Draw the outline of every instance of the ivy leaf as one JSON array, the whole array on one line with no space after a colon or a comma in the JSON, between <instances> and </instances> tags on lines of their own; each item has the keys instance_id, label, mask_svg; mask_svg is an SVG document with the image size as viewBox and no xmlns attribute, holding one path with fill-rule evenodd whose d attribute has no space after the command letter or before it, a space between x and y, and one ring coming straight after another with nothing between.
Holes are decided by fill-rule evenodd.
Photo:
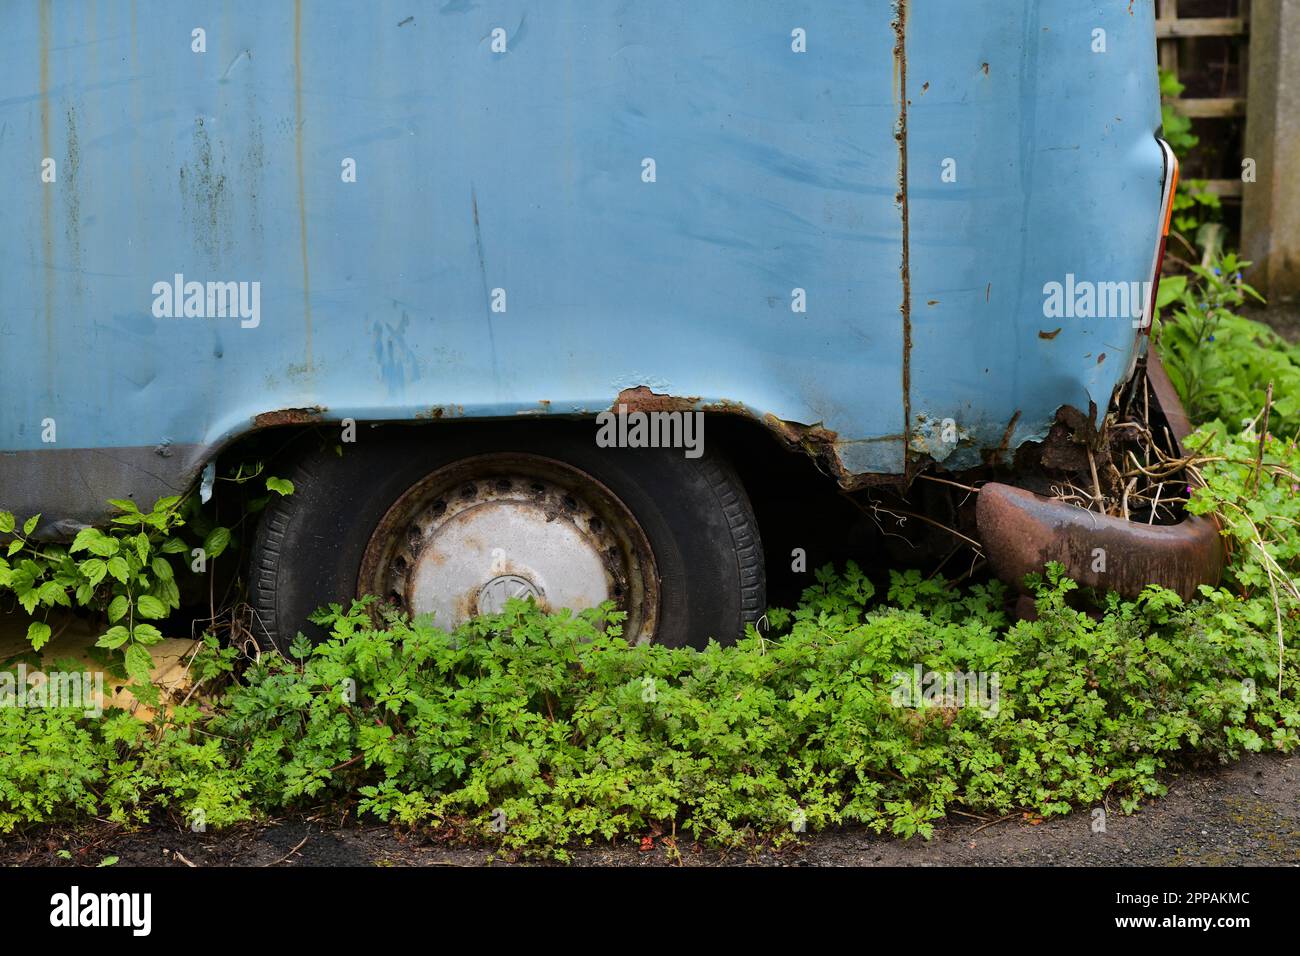
<instances>
[{"instance_id":1,"label":"ivy leaf","mask_svg":"<svg viewBox=\"0 0 1300 956\"><path fill-rule=\"evenodd\" d=\"M121 619L126 613L129 607L128 599L123 595L118 595L110 602L107 612L110 623L115 623Z\"/></svg>"},{"instance_id":2,"label":"ivy leaf","mask_svg":"<svg viewBox=\"0 0 1300 956\"><path fill-rule=\"evenodd\" d=\"M15 526L15 520L12 513L5 511L0 511L0 533L13 533Z\"/></svg>"},{"instance_id":3,"label":"ivy leaf","mask_svg":"<svg viewBox=\"0 0 1300 956\"><path fill-rule=\"evenodd\" d=\"M29 518L23 525L23 536L30 536L35 529L41 516L39 513Z\"/></svg>"}]
</instances>

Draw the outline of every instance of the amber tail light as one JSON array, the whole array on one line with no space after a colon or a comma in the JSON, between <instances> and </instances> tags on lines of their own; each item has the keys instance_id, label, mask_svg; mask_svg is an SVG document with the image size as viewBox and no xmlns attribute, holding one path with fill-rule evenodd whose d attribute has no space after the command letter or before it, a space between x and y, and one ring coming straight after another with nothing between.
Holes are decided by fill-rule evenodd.
<instances>
[{"instance_id":1,"label":"amber tail light","mask_svg":"<svg viewBox=\"0 0 1300 956\"><path fill-rule=\"evenodd\" d=\"M1170 145L1162 139L1157 138L1164 155L1164 182L1162 200L1160 211L1160 230L1151 273L1150 296L1141 320L1141 327L1148 336L1155 314L1161 273L1172 217L1174 197L1179 175L1179 162Z\"/></svg>"}]
</instances>

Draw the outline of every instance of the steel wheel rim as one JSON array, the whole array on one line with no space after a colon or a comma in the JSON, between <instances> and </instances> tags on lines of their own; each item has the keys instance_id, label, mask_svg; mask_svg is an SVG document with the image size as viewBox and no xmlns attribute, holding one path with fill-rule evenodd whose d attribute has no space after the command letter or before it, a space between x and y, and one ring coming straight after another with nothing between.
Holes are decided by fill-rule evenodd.
<instances>
[{"instance_id":1,"label":"steel wheel rim","mask_svg":"<svg viewBox=\"0 0 1300 956\"><path fill-rule=\"evenodd\" d=\"M358 595L374 594L413 616L433 612L435 625L450 630L477 613L498 611L509 597L531 598L546 611L580 610L610 599L627 615L622 632L628 641L642 644L652 639L658 614L659 581L652 551L643 529L623 502L599 480L563 462L537 455L514 453L475 456L438 468L403 493L386 512L369 539L358 576Z\"/></svg>"}]
</instances>

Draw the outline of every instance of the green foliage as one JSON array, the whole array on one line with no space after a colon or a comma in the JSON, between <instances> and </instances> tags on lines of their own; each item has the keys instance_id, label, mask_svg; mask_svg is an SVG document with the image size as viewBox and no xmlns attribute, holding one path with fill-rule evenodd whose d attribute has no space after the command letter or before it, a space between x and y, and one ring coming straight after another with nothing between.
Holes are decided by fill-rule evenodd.
<instances>
[{"instance_id":1,"label":"green foliage","mask_svg":"<svg viewBox=\"0 0 1300 956\"><path fill-rule=\"evenodd\" d=\"M1296 747L1297 653L1287 650L1281 675L1267 629L1269 604L1214 589L1193 606L1156 587L1134 602L1111 601L1101 621L1066 605L1073 586L1055 567L1036 583L1040 620L1007 626L1003 589L996 583L959 590L915 572L892 573L883 604L866 576L851 563L839 575L824 567L794 612L770 612L787 630L779 638L751 632L733 647L628 646L610 610L548 616L520 601L447 634L425 620L387 619L378 627L366 600L319 614L331 637L318 647L298 640L288 658L266 654L223 693L208 717L186 707L153 730L121 714L97 722L66 713L0 711L0 828L80 813L138 822L156 805L216 826L257 815L355 798L357 812L404 825L455 824L505 848L538 848L564 855L564 845L673 829L722 844L792 840L795 820L812 829L850 821L899 835L925 834L952 807L997 815L1025 808L1048 816L1113 796L1126 811L1163 790L1161 771L1179 755L1233 756L1247 750ZM1000 687L994 712L945 702L897 706L897 674L924 670L995 673ZM229 673L234 657L210 640L196 672L207 679ZM1297 625L1284 621L1291 644Z\"/></svg>"},{"instance_id":2,"label":"green foliage","mask_svg":"<svg viewBox=\"0 0 1300 956\"><path fill-rule=\"evenodd\" d=\"M127 670L141 696L152 702L156 699L148 680L152 662L147 649L164 638L156 624L180 607L180 593L171 559L180 554L184 563L192 551L181 535L182 527L201 536L204 564L223 555L234 541L232 528L219 524L203 512L195 495L161 497L149 512L141 512L134 501L123 499L108 502L120 513L111 518L108 529L84 528L68 546L33 539L41 515L32 516L20 525L10 512L0 512L0 593L9 591L28 615L42 614L57 606L86 608L103 615L107 626L96 646L121 653ZM248 504L249 513L262 509L272 493L282 496L294 494L294 484L286 478L265 477L266 494ZM263 462L239 462L223 480L245 485L262 474ZM45 619L31 622L27 637L34 651L41 651L53 634Z\"/></svg>"},{"instance_id":3,"label":"green foliage","mask_svg":"<svg viewBox=\"0 0 1300 956\"><path fill-rule=\"evenodd\" d=\"M1199 144L1199 138L1191 132L1192 125L1191 120L1176 111L1169 103L1180 96L1185 88L1173 72L1161 69L1159 73L1159 85L1162 102L1161 107L1163 137L1179 157L1184 157Z\"/></svg>"},{"instance_id":4,"label":"green foliage","mask_svg":"<svg viewBox=\"0 0 1300 956\"><path fill-rule=\"evenodd\" d=\"M1236 314L1247 298L1260 298L1253 288L1242 281L1241 270L1250 264L1226 253L1209 268L1194 267L1192 277L1179 276L1161 280L1160 303L1174 306L1173 315L1160 318L1153 335L1163 364L1193 422L1222 421L1234 430L1255 418L1265 404L1269 383L1273 384L1272 428L1278 433L1300 429L1300 348L1290 346L1267 326Z\"/></svg>"},{"instance_id":5,"label":"green foliage","mask_svg":"<svg viewBox=\"0 0 1300 956\"><path fill-rule=\"evenodd\" d=\"M1201 245L1201 228L1209 223L1219 222L1222 211L1221 199L1218 195L1207 190L1207 181L1196 179L1180 179L1177 185L1173 202L1172 228L1177 232L1190 238L1194 245Z\"/></svg>"},{"instance_id":6,"label":"green foliage","mask_svg":"<svg viewBox=\"0 0 1300 956\"><path fill-rule=\"evenodd\" d=\"M268 491L272 491L282 496L287 496L293 494L294 490L294 483L290 480L272 476L266 479L265 484Z\"/></svg>"},{"instance_id":7,"label":"green foliage","mask_svg":"<svg viewBox=\"0 0 1300 956\"><path fill-rule=\"evenodd\" d=\"M1216 514L1235 559L1229 562L1228 579L1245 596L1267 593L1295 594L1294 580L1300 577L1300 451L1295 436L1285 441L1257 420L1244 430L1227 429L1220 423L1204 428L1187 443L1208 461L1202 470L1206 486L1195 488L1188 509L1195 514Z\"/></svg>"},{"instance_id":8,"label":"green foliage","mask_svg":"<svg viewBox=\"0 0 1300 956\"><path fill-rule=\"evenodd\" d=\"M1173 229L1184 236L1194 245L1200 245L1200 229L1206 224L1219 222L1222 217L1222 208L1219 196L1206 190L1206 180L1182 178L1177 185L1173 201ZM1171 104L1181 95L1185 88L1171 71L1159 70L1159 80L1161 97L1162 135L1179 158L1184 160L1199 143L1199 137L1192 133L1192 121L1177 111Z\"/></svg>"},{"instance_id":9,"label":"green foliage","mask_svg":"<svg viewBox=\"0 0 1300 956\"><path fill-rule=\"evenodd\" d=\"M216 828L266 815L344 803L360 814L404 826L451 826L506 849L564 854L571 845L671 831L726 845L790 841L797 831L853 822L898 836L927 835L946 812L1059 814L1112 798L1125 813L1164 790L1164 771L1193 758L1226 760L1254 750L1294 751L1300 740L1300 590L1300 451L1257 416L1248 430L1214 424L1190 441L1202 457L1189 511L1219 515L1231 553L1229 580L1190 603L1153 585L1135 602L1108 597L1099 617L1077 610L1059 565L1032 579L1039 619L1008 623L1006 590L997 582L960 587L911 569L875 583L855 565L820 569L796 608L768 610L769 634L751 628L736 646L697 649L628 644L621 636L621 615L606 607L570 617L516 601L447 633L425 619L378 615L369 600L331 606L314 616L329 638L315 647L300 635L286 656L267 654L239 670L240 653L207 634L190 671L206 693L202 706L178 706L149 725L117 711L92 720L78 710L0 707L0 829L93 815L131 825L163 816ZM165 555L182 551L178 502L165 498L147 515L125 506L106 532L84 532L66 549L31 541L37 523L0 512L0 533L12 535L0 582L34 610L74 601L101 609L112 623L100 644L126 651L126 668L138 677L158 619L174 606ZM1213 343L1248 291L1227 259L1165 295L1183 306L1174 325L1215 322L1203 343ZM901 677L917 670L988 676L993 708L951 699L900 700ZM1180 367L1177 382L1232 418L1256 395L1232 376L1255 374L1207 362ZM229 528L196 526L213 557L232 545ZM36 648L50 640L49 626L38 620L28 635ZM1280 400L1273 424L1295 413ZM267 478L268 495L293 491Z\"/></svg>"},{"instance_id":10,"label":"green foliage","mask_svg":"<svg viewBox=\"0 0 1300 956\"><path fill-rule=\"evenodd\" d=\"M181 603L170 556L188 551L177 531L184 523L180 496L160 498L151 510L143 513L134 502L126 499L110 501L117 512L107 529L84 528L68 546L33 539L40 515L30 517L19 527L12 514L0 511L0 533L11 536L0 559L0 592L10 591L28 615L47 614L53 607L85 606L103 614L107 625L96 646L123 653L126 671L143 697L154 699L149 680L151 661L147 648L164 639L156 624ZM30 624L27 636L33 649L39 652L51 637L50 625L41 619Z\"/></svg>"}]
</instances>

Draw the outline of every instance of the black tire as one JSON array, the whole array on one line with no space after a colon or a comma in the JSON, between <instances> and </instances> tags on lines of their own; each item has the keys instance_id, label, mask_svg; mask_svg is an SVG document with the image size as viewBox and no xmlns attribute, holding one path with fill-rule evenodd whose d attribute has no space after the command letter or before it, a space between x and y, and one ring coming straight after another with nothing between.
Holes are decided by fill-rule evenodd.
<instances>
[{"instance_id":1,"label":"black tire","mask_svg":"<svg viewBox=\"0 0 1300 956\"><path fill-rule=\"evenodd\" d=\"M307 616L326 603L354 598L364 551L381 518L403 493L435 470L469 457L497 453L536 454L565 463L598 480L621 501L643 529L657 568L661 594L653 640L666 645L703 647L711 637L730 644L764 612L765 579L762 549L756 521L743 485L729 464L713 455L689 460L680 449L603 449L596 446L590 429L532 422L532 427L492 426L391 427L364 431L341 455L326 447L301 459L291 471L295 492L270 504L259 525L252 556L251 599L260 623L257 636L262 645L284 650L299 631L315 641L324 637Z\"/></svg>"}]
</instances>

